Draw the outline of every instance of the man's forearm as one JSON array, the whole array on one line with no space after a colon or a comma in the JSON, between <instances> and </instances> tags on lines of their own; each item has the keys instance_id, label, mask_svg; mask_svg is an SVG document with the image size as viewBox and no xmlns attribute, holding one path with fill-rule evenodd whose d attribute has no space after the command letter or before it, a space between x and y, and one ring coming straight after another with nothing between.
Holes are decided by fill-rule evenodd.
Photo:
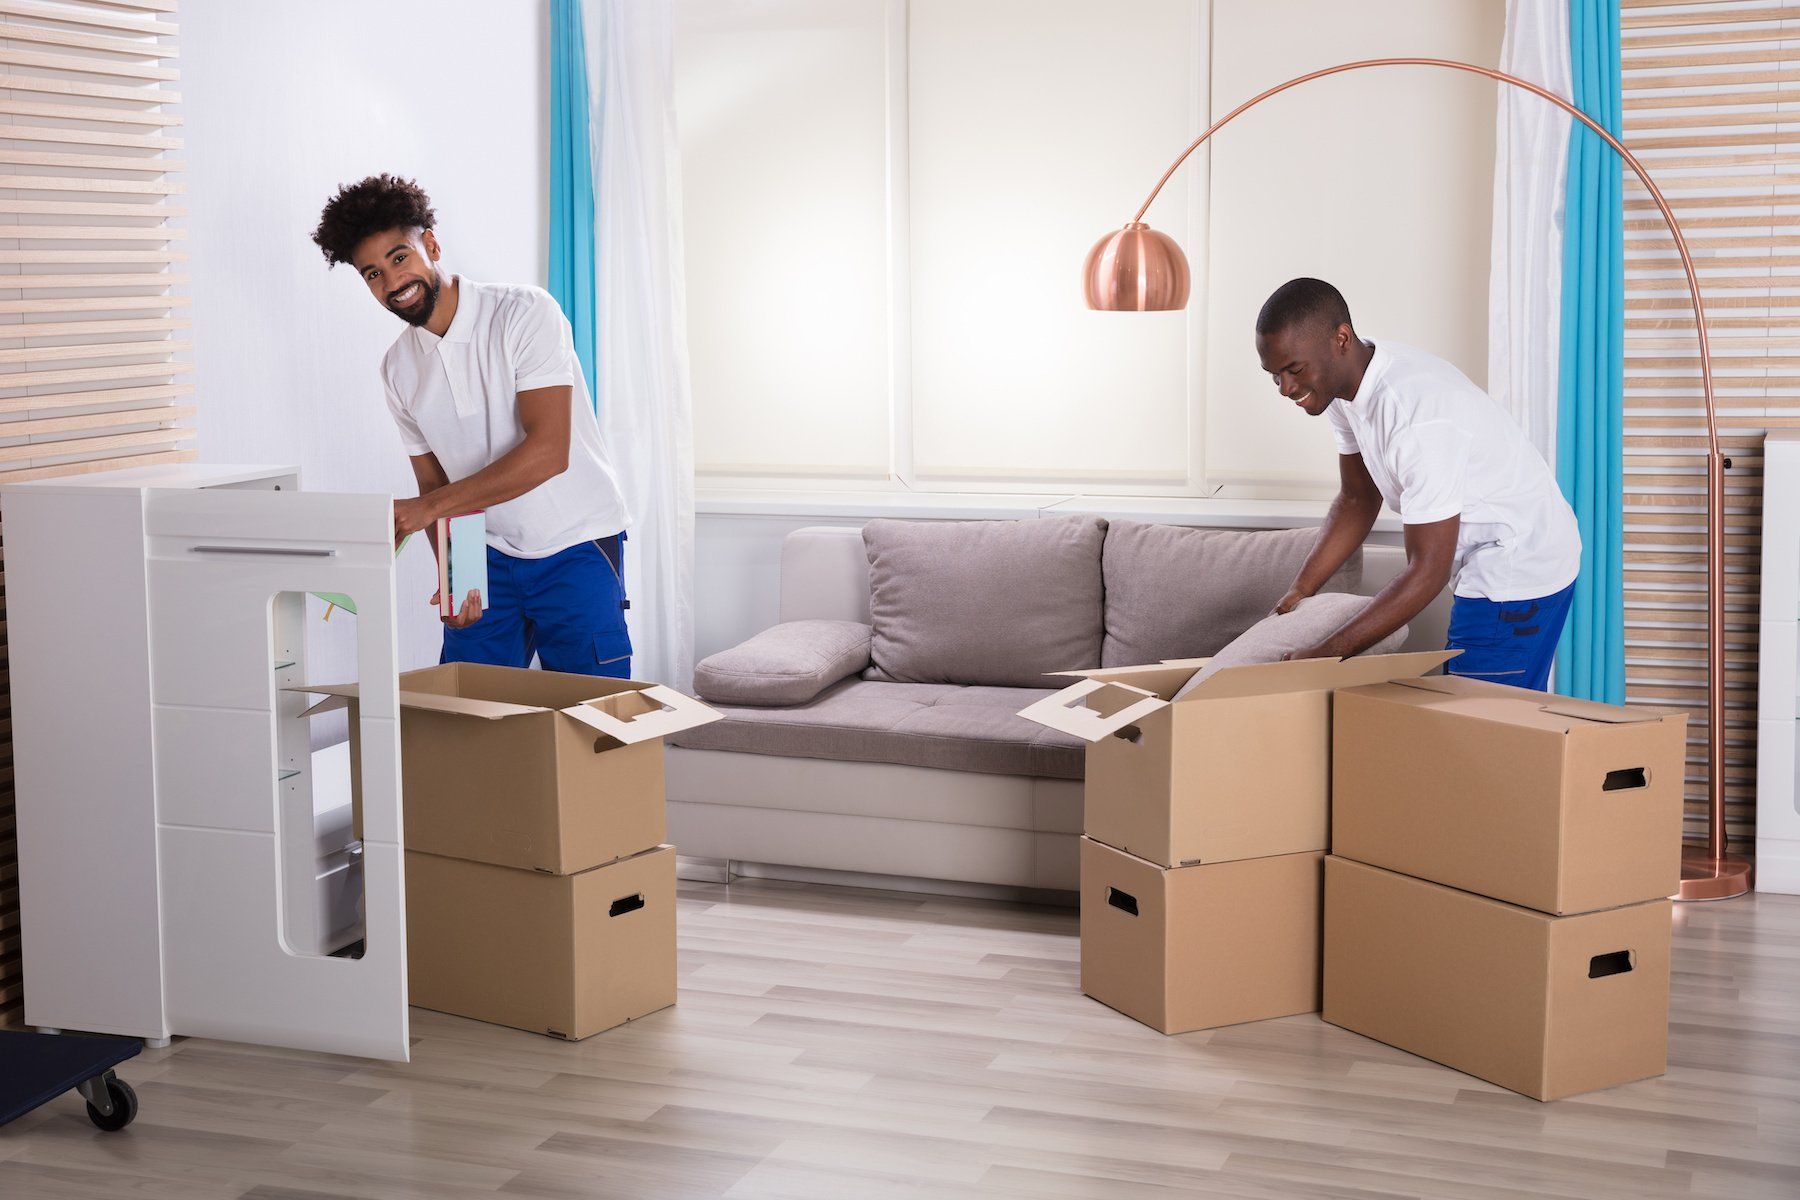
<instances>
[{"instance_id":1,"label":"man's forearm","mask_svg":"<svg viewBox=\"0 0 1800 1200\"><path fill-rule=\"evenodd\" d=\"M433 518L440 518L492 507L523 495L564 471L567 466L567 453L537 446L529 438L518 446L473 475L431 490L421 492L421 498L430 501Z\"/></svg>"},{"instance_id":2,"label":"man's forearm","mask_svg":"<svg viewBox=\"0 0 1800 1200\"><path fill-rule=\"evenodd\" d=\"M1329 509L1320 533L1295 582L1295 590L1309 596L1314 595L1363 543L1372 529L1380 510L1380 498L1356 497L1340 492Z\"/></svg>"},{"instance_id":3,"label":"man's forearm","mask_svg":"<svg viewBox=\"0 0 1800 1200\"><path fill-rule=\"evenodd\" d=\"M1409 564L1379 592L1364 610L1318 645L1318 652L1325 657L1350 657L1361 653L1418 616L1449 581L1445 572L1419 564Z\"/></svg>"}]
</instances>

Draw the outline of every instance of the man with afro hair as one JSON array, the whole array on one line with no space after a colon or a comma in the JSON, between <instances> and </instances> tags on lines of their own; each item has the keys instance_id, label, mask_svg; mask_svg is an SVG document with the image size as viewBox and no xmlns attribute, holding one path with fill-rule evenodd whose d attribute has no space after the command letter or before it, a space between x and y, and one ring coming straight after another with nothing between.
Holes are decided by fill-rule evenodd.
<instances>
[{"instance_id":1,"label":"man with afro hair","mask_svg":"<svg viewBox=\"0 0 1800 1200\"><path fill-rule=\"evenodd\" d=\"M628 677L631 649L625 622L622 547L627 517L620 487L603 443L568 321L551 295L534 286L482 283L444 271L432 202L419 184L383 173L341 187L325 206L313 238L330 266L352 265L377 303L407 325L380 363L385 398L418 482L419 496L394 501L395 538L434 528L436 519L485 509L489 584L485 607L473 592L445 622L442 661L527 667L535 655L546 670Z\"/></svg>"}]
</instances>

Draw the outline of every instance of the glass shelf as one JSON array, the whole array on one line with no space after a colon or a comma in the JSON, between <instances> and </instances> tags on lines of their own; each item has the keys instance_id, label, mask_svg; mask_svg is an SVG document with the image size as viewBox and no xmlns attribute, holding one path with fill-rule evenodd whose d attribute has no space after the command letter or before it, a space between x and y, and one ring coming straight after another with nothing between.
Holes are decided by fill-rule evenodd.
<instances>
[{"instance_id":1,"label":"glass shelf","mask_svg":"<svg viewBox=\"0 0 1800 1200\"><path fill-rule=\"evenodd\" d=\"M273 665L273 670L278 671L290 668L296 665L294 661L276 661Z\"/></svg>"},{"instance_id":2,"label":"glass shelf","mask_svg":"<svg viewBox=\"0 0 1800 1200\"><path fill-rule=\"evenodd\" d=\"M284 769L277 771L277 778L278 782L289 780L301 774L301 771L297 769Z\"/></svg>"}]
</instances>

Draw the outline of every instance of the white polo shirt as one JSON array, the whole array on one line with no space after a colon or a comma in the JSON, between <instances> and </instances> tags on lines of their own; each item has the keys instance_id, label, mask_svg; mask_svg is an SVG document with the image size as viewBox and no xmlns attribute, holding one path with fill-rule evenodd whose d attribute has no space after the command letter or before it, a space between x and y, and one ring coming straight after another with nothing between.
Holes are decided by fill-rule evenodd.
<instances>
[{"instance_id":1,"label":"white polo shirt","mask_svg":"<svg viewBox=\"0 0 1800 1200\"><path fill-rule=\"evenodd\" d=\"M423 327L407 327L384 357L381 369L387 402L408 455L434 454L452 482L475 474L518 446L526 436L516 404L518 392L559 385L571 386L571 433L567 469L524 495L486 509L487 541L492 547L517 558L544 558L582 542L619 534L629 523L618 479L605 451L568 322L554 298L538 287L482 284L459 276L457 312L442 339Z\"/></svg>"},{"instance_id":2,"label":"white polo shirt","mask_svg":"<svg viewBox=\"0 0 1800 1200\"><path fill-rule=\"evenodd\" d=\"M1580 570L1581 544L1577 521L1543 458L1504 410L1451 364L1423 351L1381 340L1352 401L1334 400L1326 411L1340 454L1359 453L1386 503L1407 524L1424 524L1461 516L1453 573L1455 595L1501 601L1533 599L1555 594L1574 581Z\"/></svg>"}]
</instances>

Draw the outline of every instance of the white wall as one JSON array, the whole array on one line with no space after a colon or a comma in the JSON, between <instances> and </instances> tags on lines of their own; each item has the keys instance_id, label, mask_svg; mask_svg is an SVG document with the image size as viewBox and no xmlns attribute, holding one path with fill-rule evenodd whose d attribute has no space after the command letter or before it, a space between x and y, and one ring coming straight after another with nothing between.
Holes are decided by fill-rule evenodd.
<instances>
[{"instance_id":1,"label":"white wall","mask_svg":"<svg viewBox=\"0 0 1800 1200\"><path fill-rule=\"evenodd\" d=\"M1187 311L1123 316L1084 310L1078 269L1093 240L1127 221L1168 162L1211 119L1293 73L1355 58L1418 53L1496 64L1507 0L1134 0L1129 5L1053 0L678 0L677 91L683 151L697 462L710 489L978 493L1067 488L1102 494L1318 493L1335 485L1337 465L1325 428L1281 406L1254 358L1251 323L1272 288L1297 273L1327 276L1346 290L1360 327L1434 350L1483 376L1496 85L1445 71L1365 72L1312 84L1246 115L1171 178L1146 218L1185 246L1196 277Z\"/></svg>"},{"instance_id":2,"label":"white wall","mask_svg":"<svg viewBox=\"0 0 1800 1200\"><path fill-rule=\"evenodd\" d=\"M548 152L548 6L541 0L425 0L266 2L260 0L186 0L182 7L182 60L195 350L201 456L205 461L298 463L308 489L415 494L410 468L381 398L378 360L404 326L375 303L349 267L329 271L309 236L336 185L383 170L418 179L434 199L447 265L475 279L542 284L546 257ZM428 601L434 586L428 550L420 543L403 555L398 597L403 668L436 661L441 631Z\"/></svg>"},{"instance_id":3,"label":"white wall","mask_svg":"<svg viewBox=\"0 0 1800 1200\"><path fill-rule=\"evenodd\" d=\"M1420 346L1451 361L1480 385L1486 378L1493 169L1499 84L1442 68L1386 67L1328 77L1272 98L1222 130L1210 143L1212 233L1205 287L1208 324L1205 426L1207 477L1215 482L1272 486L1336 482L1337 458L1325 420L1307 418L1281 399L1254 354L1253 320L1270 293L1289 278L1304 275L1326 279L1343 290L1359 334ZM1362 5L1332 0L1222 0L1214 5L1214 119L1267 88L1311 70L1376 57L1427 56L1496 66L1504 31L1504 0L1379 0L1378 20ZM1279 43L1278 55L1249 52Z\"/></svg>"}]
</instances>

